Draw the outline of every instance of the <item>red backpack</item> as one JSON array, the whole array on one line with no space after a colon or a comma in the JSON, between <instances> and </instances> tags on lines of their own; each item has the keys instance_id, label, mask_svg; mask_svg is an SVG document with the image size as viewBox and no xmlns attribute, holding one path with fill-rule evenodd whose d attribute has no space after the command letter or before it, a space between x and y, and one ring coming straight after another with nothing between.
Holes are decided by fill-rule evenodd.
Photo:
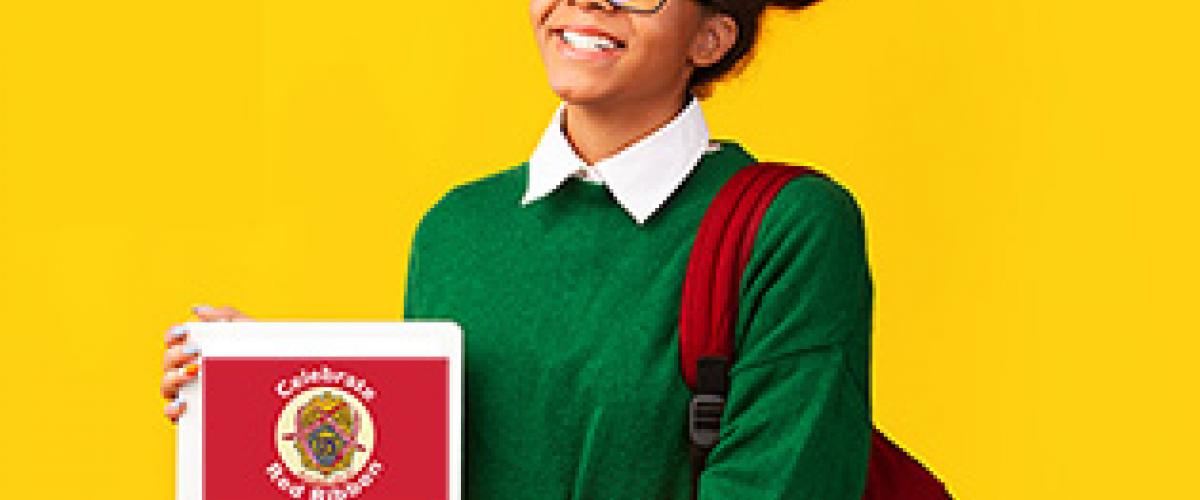
<instances>
[{"instance_id":1,"label":"red backpack","mask_svg":"<svg viewBox=\"0 0 1200 500\"><path fill-rule=\"evenodd\" d=\"M728 386L728 369L733 357L733 334L738 312L738 298L742 272L748 261L759 223L775 195L791 179L804 174L825 175L806 167L761 163L743 168L732 176L720 190L704 215L691 252L683 287L680 323L680 344L682 369L685 380L693 392L688 411L688 431L693 469L693 499L698 495L699 478L709 451L716 445ZM942 500L951 498L945 487L932 473L877 429L873 428L864 500Z\"/></svg>"}]
</instances>

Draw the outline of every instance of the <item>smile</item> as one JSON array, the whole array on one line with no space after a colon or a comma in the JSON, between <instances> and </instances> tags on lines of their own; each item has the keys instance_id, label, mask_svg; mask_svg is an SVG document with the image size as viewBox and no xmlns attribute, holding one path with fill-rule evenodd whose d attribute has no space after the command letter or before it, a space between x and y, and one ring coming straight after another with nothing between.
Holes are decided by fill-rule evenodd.
<instances>
[{"instance_id":1,"label":"smile","mask_svg":"<svg viewBox=\"0 0 1200 500\"><path fill-rule=\"evenodd\" d=\"M568 47L577 51L598 52L611 52L625 49L627 45L624 41L598 29L587 27L564 27L552 29L552 35Z\"/></svg>"}]
</instances>

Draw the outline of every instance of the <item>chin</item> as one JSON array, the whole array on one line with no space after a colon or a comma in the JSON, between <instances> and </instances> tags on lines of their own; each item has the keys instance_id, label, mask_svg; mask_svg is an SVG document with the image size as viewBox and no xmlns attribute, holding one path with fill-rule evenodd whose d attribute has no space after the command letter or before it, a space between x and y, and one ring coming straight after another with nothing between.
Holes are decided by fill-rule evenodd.
<instances>
[{"instance_id":1,"label":"chin","mask_svg":"<svg viewBox=\"0 0 1200 500\"><path fill-rule=\"evenodd\" d=\"M609 96L602 92L598 92L592 89L573 87L552 87L553 91L561 101L574 105L592 105L605 102L610 100Z\"/></svg>"},{"instance_id":2,"label":"chin","mask_svg":"<svg viewBox=\"0 0 1200 500\"><path fill-rule=\"evenodd\" d=\"M568 83L562 83L551 81L550 86L553 92L564 102L575 105L592 105L612 101L615 94L604 85L600 85L592 83L580 83L576 82Z\"/></svg>"}]
</instances>

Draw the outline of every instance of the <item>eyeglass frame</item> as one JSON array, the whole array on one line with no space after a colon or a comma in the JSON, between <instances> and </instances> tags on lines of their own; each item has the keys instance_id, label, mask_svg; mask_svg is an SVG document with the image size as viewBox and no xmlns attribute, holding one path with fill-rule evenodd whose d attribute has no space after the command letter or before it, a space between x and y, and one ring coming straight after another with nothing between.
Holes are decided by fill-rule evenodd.
<instances>
[{"instance_id":1,"label":"eyeglass frame","mask_svg":"<svg viewBox=\"0 0 1200 500\"><path fill-rule=\"evenodd\" d=\"M621 4L621 0L604 0L604 3L606 3L615 9L627 12L645 14L651 14L659 12L665 4L667 0L659 0L656 6L651 9L640 9Z\"/></svg>"}]
</instances>

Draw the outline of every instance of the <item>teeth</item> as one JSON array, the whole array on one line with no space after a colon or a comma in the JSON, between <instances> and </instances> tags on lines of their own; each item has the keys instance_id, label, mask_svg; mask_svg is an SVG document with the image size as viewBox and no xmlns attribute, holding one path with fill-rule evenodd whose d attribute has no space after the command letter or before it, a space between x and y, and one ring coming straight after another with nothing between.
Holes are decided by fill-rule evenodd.
<instances>
[{"instance_id":1,"label":"teeth","mask_svg":"<svg viewBox=\"0 0 1200 500\"><path fill-rule=\"evenodd\" d=\"M563 31L561 35L564 41L573 47L579 49L602 50L609 50L618 48L618 44L609 38L583 34L571 31Z\"/></svg>"}]
</instances>

